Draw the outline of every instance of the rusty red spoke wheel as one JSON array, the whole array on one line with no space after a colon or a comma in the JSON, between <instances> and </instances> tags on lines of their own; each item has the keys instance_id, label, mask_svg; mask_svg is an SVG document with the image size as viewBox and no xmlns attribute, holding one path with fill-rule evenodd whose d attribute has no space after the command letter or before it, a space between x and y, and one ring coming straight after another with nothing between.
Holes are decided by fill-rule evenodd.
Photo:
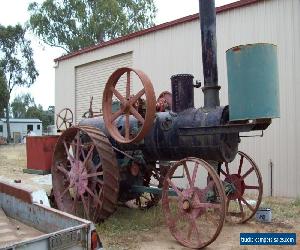
<instances>
[{"instance_id":1,"label":"rusty red spoke wheel","mask_svg":"<svg viewBox=\"0 0 300 250\"><path fill-rule=\"evenodd\" d=\"M246 154L240 151L239 151L236 158L233 162L223 164L221 171L220 176L224 183L227 194L226 209L226 220L230 222L237 223L244 223L251 219L255 214L259 207L261 203L263 190L263 186L262 177L260 172L255 162Z\"/></svg>"},{"instance_id":2,"label":"rusty red spoke wheel","mask_svg":"<svg viewBox=\"0 0 300 250\"><path fill-rule=\"evenodd\" d=\"M70 127L72 126L73 122L73 115L72 111L68 108L63 108L57 115L56 120L56 124L57 130L65 130Z\"/></svg>"},{"instance_id":3,"label":"rusty red spoke wheel","mask_svg":"<svg viewBox=\"0 0 300 250\"><path fill-rule=\"evenodd\" d=\"M51 172L52 174L53 192L56 204L58 209L95 222L99 222L107 217L115 211L117 203L119 184L119 171L115 154L110 143L107 138L100 130L93 127L83 126L79 127L73 127L66 130L59 138L55 148Z\"/></svg>"},{"instance_id":4,"label":"rusty red spoke wheel","mask_svg":"<svg viewBox=\"0 0 300 250\"><path fill-rule=\"evenodd\" d=\"M184 246L196 249L203 248L212 243L218 236L223 226L225 218L225 195L222 183L214 169L206 162L197 158L186 158L172 165L165 178L163 188L162 205L167 224L173 237ZM179 175L185 176L183 178L175 178Z\"/></svg>"},{"instance_id":5,"label":"rusty red spoke wheel","mask_svg":"<svg viewBox=\"0 0 300 250\"><path fill-rule=\"evenodd\" d=\"M155 93L151 82L147 75L142 71L130 68L120 68L111 75L105 87L103 95L102 108L105 125L112 137L117 141L121 143L132 143L141 141L152 127L155 115ZM139 113L136 106L140 98L146 99L145 100L146 111L144 115ZM133 89L132 79L135 74L141 83L140 87L135 93L131 90ZM119 110L113 112L112 107L113 99L117 99L120 103L120 106ZM122 92L118 87L122 85L122 81L125 81L125 94L120 93Z\"/></svg>"}]
</instances>

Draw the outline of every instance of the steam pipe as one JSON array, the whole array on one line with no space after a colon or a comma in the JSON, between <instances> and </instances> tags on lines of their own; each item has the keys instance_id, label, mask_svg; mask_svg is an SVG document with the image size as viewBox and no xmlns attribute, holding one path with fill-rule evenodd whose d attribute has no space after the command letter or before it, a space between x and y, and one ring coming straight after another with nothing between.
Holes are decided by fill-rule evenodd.
<instances>
[{"instance_id":1,"label":"steam pipe","mask_svg":"<svg viewBox=\"0 0 300 250\"><path fill-rule=\"evenodd\" d=\"M204 86L202 90L204 94L204 108L214 108L220 105L219 94L220 86L218 86L218 80L217 57L217 52L216 29L216 17L215 0L199 0L199 10L201 31L202 45L202 56L203 68L204 82Z\"/></svg>"}]
</instances>

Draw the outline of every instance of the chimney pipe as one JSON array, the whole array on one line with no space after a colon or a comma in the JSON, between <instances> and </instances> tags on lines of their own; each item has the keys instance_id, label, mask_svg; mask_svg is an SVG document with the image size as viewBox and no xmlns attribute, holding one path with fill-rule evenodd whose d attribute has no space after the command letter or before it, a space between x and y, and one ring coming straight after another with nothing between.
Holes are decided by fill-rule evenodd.
<instances>
[{"instance_id":1,"label":"chimney pipe","mask_svg":"<svg viewBox=\"0 0 300 250\"><path fill-rule=\"evenodd\" d=\"M220 88L221 88L218 84L217 54L216 28L216 17L215 0L199 0L199 10L201 31L202 45L202 56L203 68L204 82L204 86L202 90L204 94L204 108L215 108L216 106L220 106L219 93Z\"/></svg>"}]
</instances>

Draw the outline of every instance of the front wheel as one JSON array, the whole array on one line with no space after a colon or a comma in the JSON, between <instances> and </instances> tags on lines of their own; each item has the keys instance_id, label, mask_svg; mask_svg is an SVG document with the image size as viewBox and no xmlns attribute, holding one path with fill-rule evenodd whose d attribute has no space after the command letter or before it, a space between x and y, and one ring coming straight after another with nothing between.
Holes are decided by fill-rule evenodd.
<instances>
[{"instance_id":1,"label":"front wheel","mask_svg":"<svg viewBox=\"0 0 300 250\"><path fill-rule=\"evenodd\" d=\"M218 175L213 168L206 162L200 159L194 158L186 158L175 163L168 172L165 178L163 188L162 204L163 210L167 224L173 237L183 245L187 247L198 249L203 248L213 242L218 236L222 229L225 217L225 195L223 187ZM175 178L180 176L184 178Z\"/></svg>"}]
</instances>

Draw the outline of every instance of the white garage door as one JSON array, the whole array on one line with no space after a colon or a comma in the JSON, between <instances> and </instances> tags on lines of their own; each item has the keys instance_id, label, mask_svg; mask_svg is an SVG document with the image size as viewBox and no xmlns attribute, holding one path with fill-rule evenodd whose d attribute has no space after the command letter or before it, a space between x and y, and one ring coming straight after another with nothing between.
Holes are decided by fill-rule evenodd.
<instances>
[{"instance_id":1,"label":"white garage door","mask_svg":"<svg viewBox=\"0 0 300 250\"><path fill-rule=\"evenodd\" d=\"M102 95L107 81L110 75L117 69L123 67L132 67L132 53L126 53L87 64L76 68L75 92L76 104L75 110L76 124L82 119L82 115L87 112L89 108L90 99L93 95L93 112L99 112L102 107ZM120 81L121 84L117 88L121 93L125 94L125 81Z\"/></svg>"}]
</instances>

